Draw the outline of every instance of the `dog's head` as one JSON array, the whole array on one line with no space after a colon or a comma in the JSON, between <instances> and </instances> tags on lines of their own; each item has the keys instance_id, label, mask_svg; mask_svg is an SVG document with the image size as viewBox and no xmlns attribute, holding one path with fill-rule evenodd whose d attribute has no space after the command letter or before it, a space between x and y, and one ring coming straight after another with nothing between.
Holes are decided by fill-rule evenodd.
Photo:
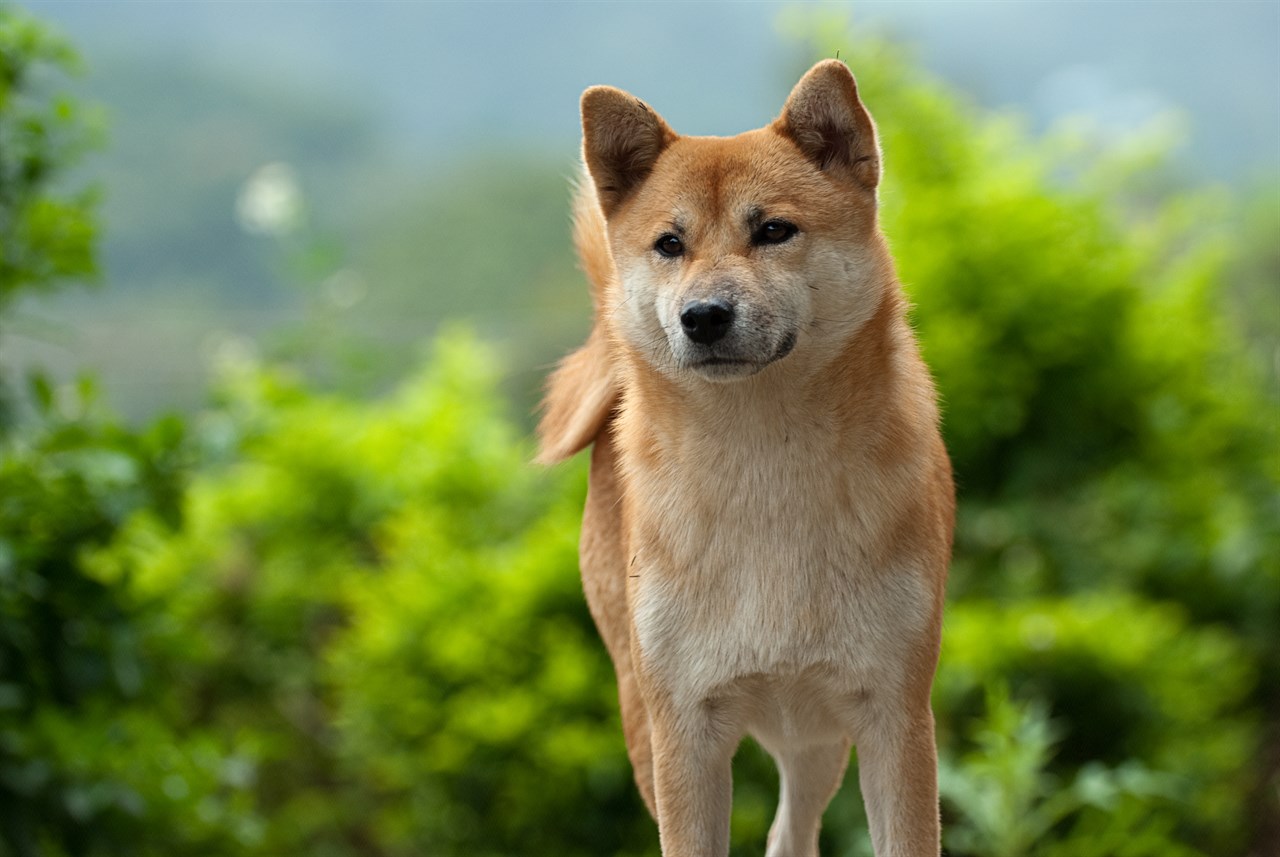
<instances>
[{"instance_id":1,"label":"dog's head","mask_svg":"<svg viewBox=\"0 0 1280 857\"><path fill-rule=\"evenodd\" d=\"M888 257L876 225L876 191L880 176L880 156L874 126L858 96L855 81L844 63L830 59L813 67L794 88L779 117L767 127L728 138L678 136L647 104L616 88L592 87L583 94L584 158L603 213L618 277L605 309L618 338L656 369L671 376L724 380L746 377L794 354L793 361L832 356L874 312Z\"/></svg>"}]
</instances>

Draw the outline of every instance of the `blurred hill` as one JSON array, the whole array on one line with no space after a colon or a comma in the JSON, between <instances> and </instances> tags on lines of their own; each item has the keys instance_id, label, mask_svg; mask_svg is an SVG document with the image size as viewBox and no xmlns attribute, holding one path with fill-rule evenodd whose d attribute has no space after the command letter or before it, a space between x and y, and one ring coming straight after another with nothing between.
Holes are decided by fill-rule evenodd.
<instances>
[{"instance_id":1,"label":"blurred hill","mask_svg":"<svg viewBox=\"0 0 1280 857\"><path fill-rule=\"evenodd\" d=\"M109 119L110 145L86 167L103 187L105 289L27 306L26 337L9 339L0 360L48 365L64 377L83 365L100 369L109 399L134 417L202 402L207 364L228 347L276 347L270 332L292 326L295 343L335 282L358 283L327 309L327 335L355 335L360 359L353 383L386 383L413 348L444 318L467 317L515 350L513 364L531 367L511 384L529 402L544 364L573 342L586 309L568 247L566 178L575 171L578 93L587 85L606 81L645 96L682 132L724 134L758 126L776 111L803 53L786 37L792 17L849 13L848 7L796 7L781 3L637 4L173 2L99 3L38 0L25 6L64 30L85 55L88 73L76 93L104 105ZM1275 48L1280 6L1260 3L869 3L852 6L854 29L886 31L915 48L918 60L985 106L1013 109L1038 127L1083 114L1101 139L1119 138L1170 110L1184 117L1187 144L1178 154L1179 182L1223 180L1248 188L1257 176L1280 174L1280 63ZM288 164L306 215L289 235L250 235L235 213L248 178L269 162Z\"/></svg>"},{"instance_id":2,"label":"blurred hill","mask_svg":"<svg viewBox=\"0 0 1280 857\"><path fill-rule=\"evenodd\" d=\"M1280 18L1276 4L1234 0L1169 3L998 3L967 0L798 5L771 1L683 5L552 3L271 2L230 4L217 0L127 3L32 0L25 5L66 29L97 67L113 55L145 59L159 66L220 69L256 86L289 83L331 100L364 106L386 135L408 151L438 153L476 144L557 150L576 144L576 95L584 86L605 81L643 94L677 126L692 133L725 134L755 126L779 104L788 82L778 70L793 54L775 26L780 18L814 12L851 17L855 30L882 31L914 47L921 64L989 107L1018 109L1043 124L1080 111L1114 126L1130 125L1165 107L1185 110L1191 119L1190 162L1195 175L1234 180L1275 161L1280 145L1280 61L1275 50Z\"/></svg>"}]
</instances>

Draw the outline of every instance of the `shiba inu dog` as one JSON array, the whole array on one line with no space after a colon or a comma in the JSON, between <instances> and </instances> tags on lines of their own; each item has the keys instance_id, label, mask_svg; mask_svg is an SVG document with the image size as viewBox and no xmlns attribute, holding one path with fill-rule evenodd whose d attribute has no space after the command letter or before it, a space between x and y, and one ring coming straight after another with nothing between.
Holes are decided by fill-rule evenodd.
<instances>
[{"instance_id":1,"label":"shiba inu dog","mask_svg":"<svg viewBox=\"0 0 1280 857\"><path fill-rule=\"evenodd\" d=\"M575 240L595 305L594 326L584 346L566 358L550 378L539 433L541 462L557 462L594 443L579 556L588 604L616 668L626 743L642 798L657 821L663 855L726 855L729 847L732 757L743 735L752 734L777 762L782 793L767 845L768 857L816 855L820 821L856 744L859 775L877 856L939 854L936 754L930 690L938 658L944 583L951 547L955 501L950 466L939 432L935 391L905 317L905 301L876 218L881 156L874 126L845 64L828 59L805 74L771 125L730 138L681 137L642 101L613 87L593 86L581 98L586 176L575 204Z\"/></svg>"}]
</instances>

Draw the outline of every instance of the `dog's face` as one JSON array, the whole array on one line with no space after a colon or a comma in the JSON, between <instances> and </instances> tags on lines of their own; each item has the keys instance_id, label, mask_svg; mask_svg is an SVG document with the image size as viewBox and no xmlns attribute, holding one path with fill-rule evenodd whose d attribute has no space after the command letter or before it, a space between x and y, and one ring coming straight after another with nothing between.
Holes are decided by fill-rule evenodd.
<instances>
[{"instance_id":1,"label":"dog's face","mask_svg":"<svg viewBox=\"0 0 1280 857\"><path fill-rule=\"evenodd\" d=\"M729 138L679 137L643 103L616 89L593 87L583 97L584 155L607 221L610 246L619 276L607 310L615 332L652 367L669 375L723 381L750 376L790 355L831 356L873 312L874 280L888 259L876 227L876 187L880 174L873 124L858 100L852 76L841 63L831 61L817 65L797 86L778 120L768 127Z\"/></svg>"}]
</instances>

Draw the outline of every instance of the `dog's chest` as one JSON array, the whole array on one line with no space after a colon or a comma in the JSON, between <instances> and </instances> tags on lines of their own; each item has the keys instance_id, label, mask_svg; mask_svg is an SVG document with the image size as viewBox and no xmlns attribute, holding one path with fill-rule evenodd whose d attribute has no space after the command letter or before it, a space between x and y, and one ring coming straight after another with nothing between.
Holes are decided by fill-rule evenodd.
<instances>
[{"instance_id":1,"label":"dog's chest","mask_svg":"<svg viewBox=\"0 0 1280 857\"><path fill-rule=\"evenodd\" d=\"M745 675L792 674L820 664L833 665L856 682L894 662L905 638L927 621L926 598L912 569L884 568L880 557L893 503L876 492L882 476L812 439L761 435L709 439L666 467L632 472L631 499L639 513L630 591L637 642L648 667L670 675L668 680L696 695ZM715 461L700 477L691 461Z\"/></svg>"}]
</instances>

